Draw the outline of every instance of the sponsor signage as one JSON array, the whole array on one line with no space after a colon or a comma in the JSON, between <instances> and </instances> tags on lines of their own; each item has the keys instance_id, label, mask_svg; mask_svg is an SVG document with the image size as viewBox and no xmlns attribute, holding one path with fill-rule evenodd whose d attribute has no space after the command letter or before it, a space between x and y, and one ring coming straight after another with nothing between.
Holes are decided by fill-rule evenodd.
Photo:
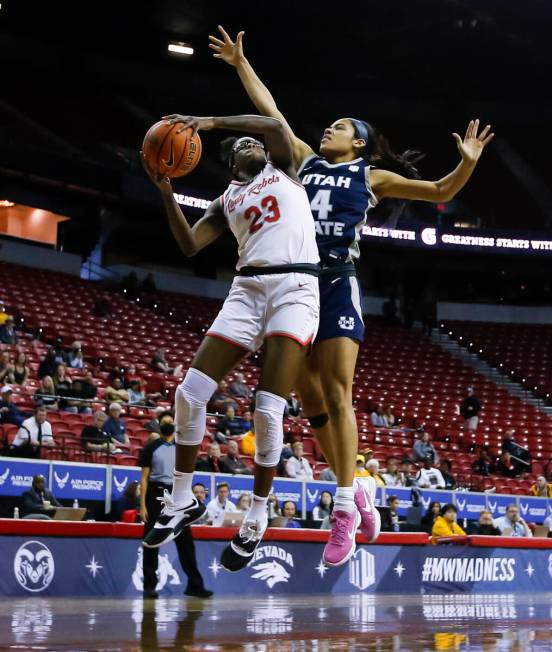
<instances>
[{"instance_id":1,"label":"sponsor signage","mask_svg":"<svg viewBox=\"0 0 552 652\"><path fill-rule=\"evenodd\" d=\"M135 481L140 482L141 472L139 468L129 468L121 467L112 469L112 501L118 500L122 496L129 485L130 484Z\"/></svg>"},{"instance_id":2,"label":"sponsor signage","mask_svg":"<svg viewBox=\"0 0 552 652\"><path fill-rule=\"evenodd\" d=\"M302 512L303 505L302 504L302 487L303 483L299 481L278 479L274 479L272 491L276 496L281 506L286 501L292 500L297 505L297 514L300 516Z\"/></svg>"},{"instance_id":3,"label":"sponsor signage","mask_svg":"<svg viewBox=\"0 0 552 652\"><path fill-rule=\"evenodd\" d=\"M59 499L68 498L90 500L105 500L106 492L106 467L99 465L76 465L53 463L52 483L51 488L55 497Z\"/></svg>"},{"instance_id":4,"label":"sponsor signage","mask_svg":"<svg viewBox=\"0 0 552 652\"><path fill-rule=\"evenodd\" d=\"M495 519L505 515L508 504L509 505L516 502L516 496L511 496L497 495L493 494L488 496L487 502L487 506L492 515ZM526 497L523 497L524 502ZM543 501L544 504L547 501Z\"/></svg>"},{"instance_id":5,"label":"sponsor signage","mask_svg":"<svg viewBox=\"0 0 552 652\"><path fill-rule=\"evenodd\" d=\"M230 501L237 504L239 498L242 493L252 493L253 489L253 477L249 476L235 475L236 476L218 475L215 478L215 494L209 498L216 498L216 488L219 483L225 482L230 486L229 497Z\"/></svg>"},{"instance_id":6,"label":"sponsor signage","mask_svg":"<svg viewBox=\"0 0 552 652\"><path fill-rule=\"evenodd\" d=\"M36 475L41 474L48 480L50 464L45 461L22 461L12 458L0 458L0 495L7 496L19 496L31 487L32 483L32 478Z\"/></svg>"},{"instance_id":7,"label":"sponsor signage","mask_svg":"<svg viewBox=\"0 0 552 652\"><path fill-rule=\"evenodd\" d=\"M329 491L335 497L336 483L322 482L307 482L306 487L306 511L311 512L319 504L321 495L323 491Z\"/></svg>"},{"instance_id":8,"label":"sponsor signage","mask_svg":"<svg viewBox=\"0 0 552 652\"><path fill-rule=\"evenodd\" d=\"M450 498L454 495L454 502L458 511L458 519L478 520L480 512L486 508L486 494L477 494L469 492L456 492L453 494L449 494ZM445 502L453 502L452 500L448 500Z\"/></svg>"}]
</instances>

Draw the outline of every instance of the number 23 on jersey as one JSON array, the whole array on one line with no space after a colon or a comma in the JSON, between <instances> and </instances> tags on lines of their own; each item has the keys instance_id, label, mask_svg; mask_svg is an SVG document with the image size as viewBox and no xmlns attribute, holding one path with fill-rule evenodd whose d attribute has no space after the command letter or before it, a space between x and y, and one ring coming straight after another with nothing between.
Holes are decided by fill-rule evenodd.
<instances>
[{"instance_id":1,"label":"number 23 on jersey","mask_svg":"<svg viewBox=\"0 0 552 652\"><path fill-rule=\"evenodd\" d=\"M260 206L261 208L255 205L249 207L244 214L244 218L251 221L249 228L249 233L253 234L260 230L265 223L272 223L278 221L281 217L277 199L272 195L268 195L262 199Z\"/></svg>"}]
</instances>

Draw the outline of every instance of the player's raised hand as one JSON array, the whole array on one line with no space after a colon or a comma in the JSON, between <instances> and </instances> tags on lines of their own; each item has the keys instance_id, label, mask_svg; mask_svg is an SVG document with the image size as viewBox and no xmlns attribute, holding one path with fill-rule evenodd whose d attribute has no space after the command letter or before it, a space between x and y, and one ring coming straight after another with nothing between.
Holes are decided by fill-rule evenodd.
<instances>
[{"instance_id":1,"label":"player's raised hand","mask_svg":"<svg viewBox=\"0 0 552 652\"><path fill-rule=\"evenodd\" d=\"M492 140L495 134L490 132L491 126L487 125L478 136L479 124L479 119L470 121L467 127L465 135L463 140L457 133L453 133L459 151L463 160L473 163L477 162L481 155L485 146Z\"/></svg>"},{"instance_id":2,"label":"player's raised hand","mask_svg":"<svg viewBox=\"0 0 552 652\"><path fill-rule=\"evenodd\" d=\"M181 124L176 133L180 133L186 129L192 128L194 136L199 130L210 130L214 128L214 120L212 117L208 117L186 116L178 114L171 114L163 117L163 120L168 120L170 124L175 125L173 124L181 123Z\"/></svg>"},{"instance_id":3,"label":"player's raised hand","mask_svg":"<svg viewBox=\"0 0 552 652\"><path fill-rule=\"evenodd\" d=\"M142 165L148 176L152 182L156 186L161 190L165 189L165 187L171 188L171 183L169 178L152 169L148 164L144 154L141 150L140 154Z\"/></svg>"},{"instance_id":4,"label":"player's raised hand","mask_svg":"<svg viewBox=\"0 0 552 652\"><path fill-rule=\"evenodd\" d=\"M243 46L242 41L243 41L244 31L241 31L237 34L235 43L221 25L219 25L218 28L223 40L214 36L209 36L210 43L209 47L215 51L214 58L218 58L233 66L237 66L240 62L244 60Z\"/></svg>"}]
</instances>

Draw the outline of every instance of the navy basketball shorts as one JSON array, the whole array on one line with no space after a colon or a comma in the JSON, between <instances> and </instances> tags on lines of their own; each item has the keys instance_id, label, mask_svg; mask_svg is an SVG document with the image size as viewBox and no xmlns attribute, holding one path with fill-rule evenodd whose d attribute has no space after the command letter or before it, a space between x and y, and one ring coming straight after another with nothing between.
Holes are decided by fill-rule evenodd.
<instances>
[{"instance_id":1,"label":"navy basketball shorts","mask_svg":"<svg viewBox=\"0 0 552 652\"><path fill-rule=\"evenodd\" d=\"M315 342L338 337L348 337L355 340L363 341L365 328L362 315L360 287L356 276L348 276L344 275L336 278L323 276L319 277L320 299L320 320L319 327Z\"/></svg>"}]
</instances>

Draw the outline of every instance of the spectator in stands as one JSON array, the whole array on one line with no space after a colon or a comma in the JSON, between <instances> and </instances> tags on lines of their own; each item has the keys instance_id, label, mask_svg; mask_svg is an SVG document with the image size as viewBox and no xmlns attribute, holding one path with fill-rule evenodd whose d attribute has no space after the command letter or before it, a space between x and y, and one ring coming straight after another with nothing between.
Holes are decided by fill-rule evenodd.
<instances>
[{"instance_id":1,"label":"spectator in stands","mask_svg":"<svg viewBox=\"0 0 552 652\"><path fill-rule=\"evenodd\" d=\"M505 433L502 443L502 450L507 452L510 454L513 464L520 473L531 473L531 455L528 449L522 446L514 440L515 432L513 429L508 429Z\"/></svg>"},{"instance_id":2,"label":"spectator in stands","mask_svg":"<svg viewBox=\"0 0 552 652\"><path fill-rule=\"evenodd\" d=\"M322 470L319 476L320 481L333 482L337 482L337 480L336 476L334 472L331 468L332 467L328 466Z\"/></svg>"},{"instance_id":3,"label":"spectator in stands","mask_svg":"<svg viewBox=\"0 0 552 652\"><path fill-rule=\"evenodd\" d=\"M46 484L44 476L39 474L33 477L31 488L23 493L21 497L22 506L21 515L26 516L32 515L42 519L49 519L55 512L55 507L61 507L61 505L49 489L46 488Z\"/></svg>"},{"instance_id":4,"label":"spectator in stands","mask_svg":"<svg viewBox=\"0 0 552 652\"><path fill-rule=\"evenodd\" d=\"M290 419L295 419L300 416L301 410L301 404L299 400L294 393L290 393L286 400L286 405L284 409L284 416Z\"/></svg>"},{"instance_id":5,"label":"spectator in stands","mask_svg":"<svg viewBox=\"0 0 552 652\"><path fill-rule=\"evenodd\" d=\"M269 494L267 504L268 519L271 520L276 517L281 516L280 507L277 498L274 494Z\"/></svg>"},{"instance_id":6,"label":"spectator in stands","mask_svg":"<svg viewBox=\"0 0 552 652\"><path fill-rule=\"evenodd\" d=\"M439 461L439 455L430 440L430 433L423 431L420 437L414 444L413 449L413 455L414 461L423 461L429 457L431 457L431 461L436 465Z\"/></svg>"},{"instance_id":7,"label":"spectator in stands","mask_svg":"<svg viewBox=\"0 0 552 652\"><path fill-rule=\"evenodd\" d=\"M482 447L480 451L478 459L473 462L472 467L473 472L478 475L487 476L494 474L495 470L495 466L487 447Z\"/></svg>"},{"instance_id":8,"label":"spectator in stands","mask_svg":"<svg viewBox=\"0 0 552 652\"><path fill-rule=\"evenodd\" d=\"M389 458L386 463L386 471L382 473L382 477L387 487L401 487L405 486L405 480L403 474L399 471L398 464L398 460L395 458Z\"/></svg>"},{"instance_id":9,"label":"spectator in stands","mask_svg":"<svg viewBox=\"0 0 552 652\"><path fill-rule=\"evenodd\" d=\"M287 461L293 456L292 443L285 442L282 447L280 455L280 459L276 471L276 475L280 477L286 477L286 469Z\"/></svg>"},{"instance_id":10,"label":"spectator in stands","mask_svg":"<svg viewBox=\"0 0 552 652\"><path fill-rule=\"evenodd\" d=\"M58 365L61 364L66 364L67 356L63 348L63 337L57 337L53 346L54 353L55 357L55 361Z\"/></svg>"},{"instance_id":11,"label":"spectator in stands","mask_svg":"<svg viewBox=\"0 0 552 652\"><path fill-rule=\"evenodd\" d=\"M76 368L81 369L84 367L84 359L81 342L76 341L71 344L71 350L67 356L67 361L68 365L72 368Z\"/></svg>"},{"instance_id":12,"label":"spectator in stands","mask_svg":"<svg viewBox=\"0 0 552 652\"><path fill-rule=\"evenodd\" d=\"M150 366L153 371L160 373L176 376L180 376L182 373L182 365L176 365L175 367L171 367L166 359L164 349L158 349L154 355L151 361Z\"/></svg>"},{"instance_id":13,"label":"spectator in stands","mask_svg":"<svg viewBox=\"0 0 552 652\"><path fill-rule=\"evenodd\" d=\"M58 394L62 395L67 395L71 387L72 382L66 372L66 367L64 363L57 363L54 374L52 377L55 389Z\"/></svg>"},{"instance_id":14,"label":"spectator in stands","mask_svg":"<svg viewBox=\"0 0 552 652\"><path fill-rule=\"evenodd\" d=\"M400 518L398 512L399 504L399 500L397 496L391 495L388 499L388 504L390 511L391 531L396 532L400 532Z\"/></svg>"},{"instance_id":15,"label":"spectator in stands","mask_svg":"<svg viewBox=\"0 0 552 652\"><path fill-rule=\"evenodd\" d=\"M435 520L432 530L432 543L437 543L437 538L443 537L466 536L465 531L456 523L457 514L457 510L455 506L451 504L445 504L442 508L439 516Z\"/></svg>"},{"instance_id":16,"label":"spectator in stands","mask_svg":"<svg viewBox=\"0 0 552 652\"><path fill-rule=\"evenodd\" d=\"M86 400L86 395L83 389L83 383L79 380L75 380L66 395L67 399L67 404L64 409L65 411L84 414L91 414L92 410L91 406Z\"/></svg>"},{"instance_id":17,"label":"spectator in stands","mask_svg":"<svg viewBox=\"0 0 552 652\"><path fill-rule=\"evenodd\" d=\"M128 391L127 389L128 397L128 403L131 405L146 405L148 402L146 395L142 388L140 380L136 379L130 381ZM121 391L125 391L124 389Z\"/></svg>"},{"instance_id":18,"label":"spectator in stands","mask_svg":"<svg viewBox=\"0 0 552 652\"><path fill-rule=\"evenodd\" d=\"M15 359L13 373L12 372L13 379L13 383L20 386L25 386L27 382L29 376L30 370L27 364L26 360L26 356L24 352L19 352Z\"/></svg>"},{"instance_id":19,"label":"spectator in stands","mask_svg":"<svg viewBox=\"0 0 552 652\"><path fill-rule=\"evenodd\" d=\"M334 507L334 503L332 494L328 491L322 491L318 505L313 508L312 515L312 519L316 521L321 521L325 518L330 516L332 512Z\"/></svg>"},{"instance_id":20,"label":"spectator in stands","mask_svg":"<svg viewBox=\"0 0 552 652\"><path fill-rule=\"evenodd\" d=\"M531 537L533 536L532 532L525 521L520 515L518 506L514 503L507 506L505 515L494 520L494 524L500 531L503 536L524 537Z\"/></svg>"},{"instance_id":21,"label":"spectator in stands","mask_svg":"<svg viewBox=\"0 0 552 652\"><path fill-rule=\"evenodd\" d=\"M100 410L94 413L91 425L85 425L81 433L81 444L84 451L89 452L107 452L111 453L122 452L112 440L110 435L104 429L107 418L106 414Z\"/></svg>"},{"instance_id":22,"label":"spectator in stands","mask_svg":"<svg viewBox=\"0 0 552 652\"><path fill-rule=\"evenodd\" d=\"M209 402L209 409L214 412L224 414L228 407L233 407L235 411L238 406L237 402L231 397L228 391L228 387L226 381L222 380L218 383L217 391L216 389Z\"/></svg>"},{"instance_id":23,"label":"spectator in stands","mask_svg":"<svg viewBox=\"0 0 552 652\"><path fill-rule=\"evenodd\" d=\"M41 380L38 390L35 392L34 399L36 405L41 405L49 409L58 410L58 400L56 397L56 391L51 376L44 376Z\"/></svg>"},{"instance_id":24,"label":"spectator in stands","mask_svg":"<svg viewBox=\"0 0 552 652\"><path fill-rule=\"evenodd\" d=\"M457 485L456 480L451 473L452 465L449 460L442 460L440 466L441 474L444 480L445 484L444 488L448 490L455 490Z\"/></svg>"},{"instance_id":25,"label":"spectator in stands","mask_svg":"<svg viewBox=\"0 0 552 652\"><path fill-rule=\"evenodd\" d=\"M140 482L136 481L130 482L121 496L115 503L113 513L113 517L115 521L121 521L125 511L132 510L139 512L140 506Z\"/></svg>"},{"instance_id":26,"label":"spectator in stands","mask_svg":"<svg viewBox=\"0 0 552 652\"><path fill-rule=\"evenodd\" d=\"M253 393L251 389L247 385L245 382L245 377L243 373L237 373L235 377L235 381L231 384L230 389L230 394L236 397L243 398L249 400L251 400Z\"/></svg>"},{"instance_id":27,"label":"spectator in stands","mask_svg":"<svg viewBox=\"0 0 552 652\"><path fill-rule=\"evenodd\" d=\"M207 488L203 483L199 482L192 485L192 491L197 500L204 504L207 497Z\"/></svg>"},{"instance_id":28,"label":"spectator in stands","mask_svg":"<svg viewBox=\"0 0 552 652\"><path fill-rule=\"evenodd\" d=\"M538 497L552 498L552 484L548 483L544 476L540 475L530 489L530 495Z\"/></svg>"},{"instance_id":29,"label":"spectator in stands","mask_svg":"<svg viewBox=\"0 0 552 652\"><path fill-rule=\"evenodd\" d=\"M361 454L357 454L356 459L356 465L354 475L354 477L367 477L369 474L365 467L366 461L365 457Z\"/></svg>"},{"instance_id":30,"label":"spectator in stands","mask_svg":"<svg viewBox=\"0 0 552 652\"><path fill-rule=\"evenodd\" d=\"M129 437L126 431L126 423L120 418L122 410L121 406L118 403L114 402L109 405L108 412L108 417L103 426L104 431L110 436L112 440L124 445L129 446Z\"/></svg>"},{"instance_id":31,"label":"spectator in stands","mask_svg":"<svg viewBox=\"0 0 552 652\"><path fill-rule=\"evenodd\" d=\"M385 487L385 481L380 473L379 464L378 460L374 459L367 461L365 466L367 470L369 475L375 480L377 487Z\"/></svg>"},{"instance_id":32,"label":"spectator in stands","mask_svg":"<svg viewBox=\"0 0 552 652\"><path fill-rule=\"evenodd\" d=\"M313 472L309 462L303 455L304 447L302 442L298 441L293 443L292 448L293 454L287 461L285 466L287 477L308 480L313 480Z\"/></svg>"},{"instance_id":33,"label":"spectator in stands","mask_svg":"<svg viewBox=\"0 0 552 652\"><path fill-rule=\"evenodd\" d=\"M243 512L248 512L251 506L251 495L248 493L244 493L239 496L238 501L236 505L236 511Z\"/></svg>"},{"instance_id":34,"label":"spectator in stands","mask_svg":"<svg viewBox=\"0 0 552 652\"><path fill-rule=\"evenodd\" d=\"M434 523L439 514L441 510L441 503L437 501L431 501L424 515L421 519L421 525L423 528L423 530L431 534Z\"/></svg>"},{"instance_id":35,"label":"spectator in stands","mask_svg":"<svg viewBox=\"0 0 552 652\"><path fill-rule=\"evenodd\" d=\"M412 461L408 458L404 458L401 462L401 467L400 471L404 482L404 487L411 487L416 486L416 481L412 474Z\"/></svg>"},{"instance_id":36,"label":"spectator in stands","mask_svg":"<svg viewBox=\"0 0 552 652\"><path fill-rule=\"evenodd\" d=\"M432 460L429 455L423 462L423 465L418 472L416 476L416 485L421 488L444 489L445 487L445 481L440 470L433 466Z\"/></svg>"},{"instance_id":37,"label":"spectator in stands","mask_svg":"<svg viewBox=\"0 0 552 652\"><path fill-rule=\"evenodd\" d=\"M395 426L396 424L396 419L393 413L392 414L392 410L391 406L388 406L384 408L383 412L383 416L386 422L388 427L391 428Z\"/></svg>"},{"instance_id":38,"label":"spectator in stands","mask_svg":"<svg viewBox=\"0 0 552 652\"><path fill-rule=\"evenodd\" d=\"M501 535L501 531L494 525L491 512L487 510L482 510L479 517L479 521L468 526L468 534L476 535L493 536Z\"/></svg>"},{"instance_id":39,"label":"spectator in stands","mask_svg":"<svg viewBox=\"0 0 552 652\"><path fill-rule=\"evenodd\" d=\"M47 420L47 412L46 408L42 406L35 407L35 414L23 421L12 443L12 449L17 449L17 453L22 457L30 457L39 456L41 447L50 447L55 446L51 424Z\"/></svg>"},{"instance_id":40,"label":"spectator in stands","mask_svg":"<svg viewBox=\"0 0 552 652\"><path fill-rule=\"evenodd\" d=\"M497 473L506 477L512 478L517 477L520 473L519 467L514 463L509 452L503 451L500 456L496 468Z\"/></svg>"},{"instance_id":41,"label":"spectator in stands","mask_svg":"<svg viewBox=\"0 0 552 652\"><path fill-rule=\"evenodd\" d=\"M237 417L241 422L244 430L243 431L244 433L250 430L253 424L253 418L251 412L247 409L242 415Z\"/></svg>"},{"instance_id":42,"label":"spectator in stands","mask_svg":"<svg viewBox=\"0 0 552 652\"><path fill-rule=\"evenodd\" d=\"M13 382L13 374L14 366L11 362L8 350L0 352L0 353L0 383L9 383Z\"/></svg>"},{"instance_id":43,"label":"spectator in stands","mask_svg":"<svg viewBox=\"0 0 552 652\"><path fill-rule=\"evenodd\" d=\"M229 493L229 486L227 483L223 482L217 485L217 496L210 501L207 505L207 522L214 526L221 526L224 520L224 516L226 512L236 512L236 505L228 499Z\"/></svg>"},{"instance_id":44,"label":"spectator in stands","mask_svg":"<svg viewBox=\"0 0 552 652\"><path fill-rule=\"evenodd\" d=\"M478 425L478 415L482 407L479 401L475 395L473 387L467 387L467 395L464 399L460 407L460 414L464 417L466 430L475 431Z\"/></svg>"},{"instance_id":45,"label":"spectator in stands","mask_svg":"<svg viewBox=\"0 0 552 652\"><path fill-rule=\"evenodd\" d=\"M374 427L386 427L388 426L386 418L385 418L382 405L378 405L372 412L370 416L371 416L371 422Z\"/></svg>"},{"instance_id":46,"label":"spectator in stands","mask_svg":"<svg viewBox=\"0 0 552 652\"><path fill-rule=\"evenodd\" d=\"M216 442L212 442L209 446L207 458L200 458L196 463L196 470L206 472L222 472L220 467L221 455L220 445Z\"/></svg>"},{"instance_id":47,"label":"spectator in stands","mask_svg":"<svg viewBox=\"0 0 552 652\"><path fill-rule=\"evenodd\" d=\"M373 450L368 447L365 448L359 451L359 454L362 454L365 458L367 464L372 458L373 460Z\"/></svg>"},{"instance_id":48,"label":"spectator in stands","mask_svg":"<svg viewBox=\"0 0 552 652\"><path fill-rule=\"evenodd\" d=\"M56 371L57 365L55 351L52 347L48 347L47 352L45 356L40 363L37 374L38 378L40 379L47 375L53 377Z\"/></svg>"},{"instance_id":49,"label":"spectator in stands","mask_svg":"<svg viewBox=\"0 0 552 652\"><path fill-rule=\"evenodd\" d=\"M160 432L160 420L162 415L166 413L166 410L162 407L157 406L154 411L154 418L144 424L144 427L147 431L152 432L159 434Z\"/></svg>"},{"instance_id":50,"label":"spectator in stands","mask_svg":"<svg viewBox=\"0 0 552 652\"><path fill-rule=\"evenodd\" d=\"M0 390L0 424L13 424L19 426L21 426L25 418L23 414L12 401L13 389L10 385L4 385Z\"/></svg>"},{"instance_id":51,"label":"spectator in stands","mask_svg":"<svg viewBox=\"0 0 552 652\"><path fill-rule=\"evenodd\" d=\"M239 448L237 442L234 440L229 440L227 447L227 454L221 458L219 464L221 473L224 473L246 475L251 475L252 471L244 462L243 460L239 458Z\"/></svg>"},{"instance_id":52,"label":"spectator in stands","mask_svg":"<svg viewBox=\"0 0 552 652\"><path fill-rule=\"evenodd\" d=\"M89 370L85 372L84 377L80 379L82 386L82 390L84 398L88 400L92 400L96 398L97 394L97 388L96 383L94 379L92 371Z\"/></svg>"},{"instance_id":53,"label":"spectator in stands","mask_svg":"<svg viewBox=\"0 0 552 652\"><path fill-rule=\"evenodd\" d=\"M217 431L227 437L239 436L245 433L246 429L242 420L236 417L234 408L230 406L225 410L225 416L220 419L217 425Z\"/></svg>"},{"instance_id":54,"label":"spectator in stands","mask_svg":"<svg viewBox=\"0 0 552 652\"><path fill-rule=\"evenodd\" d=\"M246 433L241 439L240 444L242 454L247 456L254 457L256 448L254 428L254 424L252 424L251 430Z\"/></svg>"},{"instance_id":55,"label":"spectator in stands","mask_svg":"<svg viewBox=\"0 0 552 652\"><path fill-rule=\"evenodd\" d=\"M288 528L302 528L301 523L297 519L297 509L296 505L293 501L289 500L283 503L282 510L282 516L288 519L286 526Z\"/></svg>"},{"instance_id":56,"label":"spectator in stands","mask_svg":"<svg viewBox=\"0 0 552 652\"><path fill-rule=\"evenodd\" d=\"M6 320L4 324L0 326L0 343L10 345L16 345L18 340L13 319L10 315Z\"/></svg>"},{"instance_id":57,"label":"spectator in stands","mask_svg":"<svg viewBox=\"0 0 552 652\"><path fill-rule=\"evenodd\" d=\"M122 381L119 377L114 377L109 385L106 389L105 395L107 400L111 402L124 403L128 403L129 399L129 395L128 391L124 389Z\"/></svg>"}]
</instances>

